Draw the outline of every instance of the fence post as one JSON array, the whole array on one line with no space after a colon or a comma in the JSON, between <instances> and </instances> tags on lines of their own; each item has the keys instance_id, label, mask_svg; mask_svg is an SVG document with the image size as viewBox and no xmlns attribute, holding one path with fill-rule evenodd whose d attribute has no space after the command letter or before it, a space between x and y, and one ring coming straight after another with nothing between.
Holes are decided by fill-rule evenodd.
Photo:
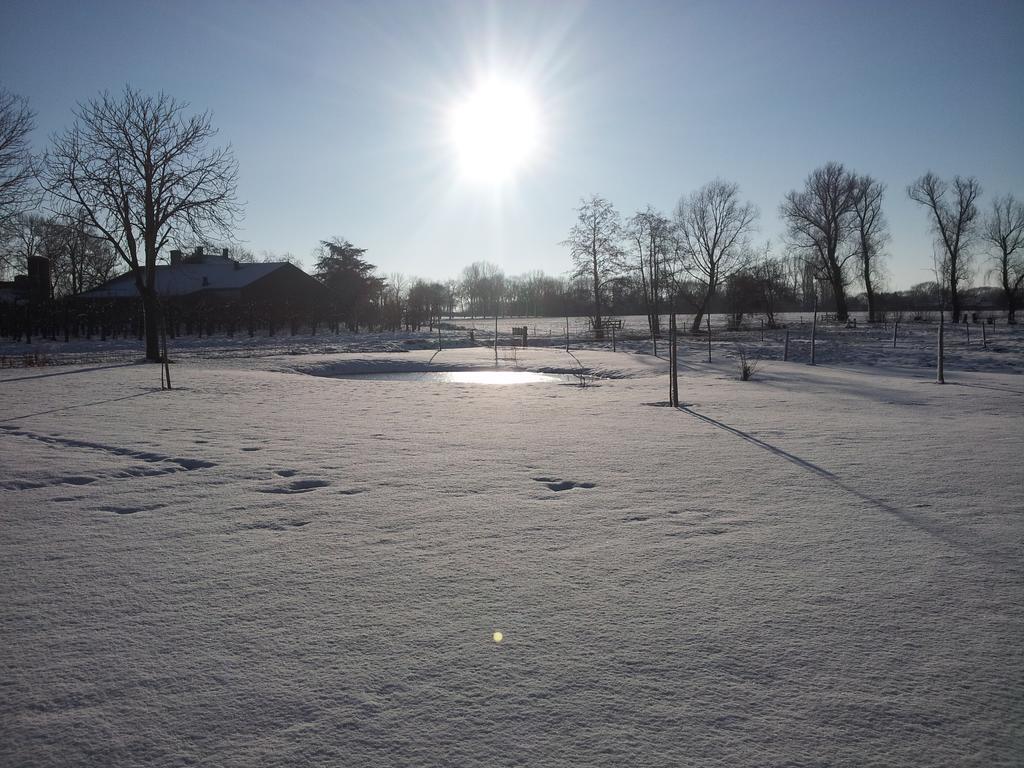
<instances>
[{"instance_id":1,"label":"fence post","mask_svg":"<svg viewBox=\"0 0 1024 768\"><path fill-rule=\"evenodd\" d=\"M944 314L940 309L940 322L938 330L937 359L937 383L944 384Z\"/></svg>"},{"instance_id":2,"label":"fence post","mask_svg":"<svg viewBox=\"0 0 1024 768\"><path fill-rule=\"evenodd\" d=\"M617 352L616 339L616 330L614 324L611 328L612 334L613 352Z\"/></svg>"},{"instance_id":3,"label":"fence post","mask_svg":"<svg viewBox=\"0 0 1024 768\"><path fill-rule=\"evenodd\" d=\"M566 330L565 334L566 342L566 350L568 353L570 347L569 338L569 319L567 315L565 319L566 321Z\"/></svg>"},{"instance_id":4,"label":"fence post","mask_svg":"<svg viewBox=\"0 0 1024 768\"><path fill-rule=\"evenodd\" d=\"M899 319L898 318L895 320L894 327L892 345L892 349L896 349L897 343L897 335L898 331Z\"/></svg>"},{"instance_id":5,"label":"fence post","mask_svg":"<svg viewBox=\"0 0 1024 768\"><path fill-rule=\"evenodd\" d=\"M969 347L970 343L970 324L965 322L965 327L967 344Z\"/></svg>"},{"instance_id":6,"label":"fence post","mask_svg":"<svg viewBox=\"0 0 1024 768\"><path fill-rule=\"evenodd\" d=\"M785 333L784 350L784 355L783 360L788 361L789 336L790 334L788 328Z\"/></svg>"},{"instance_id":7,"label":"fence post","mask_svg":"<svg viewBox=\"0 0 1024 768\"><path fill-rule=\"evenodd\" d=\"M986 326L983 322L982 326L983 344L983 349L987 349L987 339Z\"/></svg>"},{"instance_id":8,"label":"fence post","mask_svg":"<svg viewBox=\"0 0 1024 768\"><path fill-rule=\"evenodd\" d=\"M764 318L760 319L760 340L762 344L764 341Z\"/></svg>"},{"instance_id":9,"label":"fence post","mask_svg":"<svg viewBox=\"0 0 1024 768\"><path fill-rule=\"evenodd\" d=\"M498 324L497 307L495 312L494 339L494 348L495 366L498 367Z\"/></svg>"}]
</instances>

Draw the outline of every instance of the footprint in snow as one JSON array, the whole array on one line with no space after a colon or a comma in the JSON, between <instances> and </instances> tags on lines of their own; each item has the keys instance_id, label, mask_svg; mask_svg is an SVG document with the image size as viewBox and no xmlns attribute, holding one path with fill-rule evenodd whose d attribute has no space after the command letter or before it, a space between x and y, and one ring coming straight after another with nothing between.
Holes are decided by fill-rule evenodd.
<instances>
[{"instance_id":1,"label":"footprint in snow","mask_svg":"<svg viewBox=\"0 0 1024 768\"><path fill-rule=\"evenodd\" d=\"M257 488L261 494L306 494L315 489L324 487L331 484L326 480L294 480L284 486L272 488Z\"/></svg>"},{"instance_id":2,"label":"footprint in snow","mask_svg":"<svg viewBox=\"0 0 1024 768\"><path fill-rule=\"evenodd\" d=\"M540 476L542 477L532 477L533 480L544 484L552 491L559 492L576 488L587 489L596 487L596 483L564 480L557 478Z\"/></svg>"}]
</instances>

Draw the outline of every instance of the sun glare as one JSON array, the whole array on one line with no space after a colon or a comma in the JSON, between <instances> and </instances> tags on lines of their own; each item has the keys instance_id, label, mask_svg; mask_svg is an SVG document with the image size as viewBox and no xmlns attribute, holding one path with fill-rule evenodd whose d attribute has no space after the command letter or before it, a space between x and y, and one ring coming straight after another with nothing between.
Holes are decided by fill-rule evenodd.
<instances>
[{"instance_id":1,"label":"sun glare","mask_svg":"<svg viewBox=\"0 0 1024 768\"><path fill-rule=\"evenodd\" d=\"M497 183L508 181L527 166L536 155L540 141L541 121L536 102L527 88L521 84L496 78L482 81L458 103L452 109L450 115L450 138L463 176L476 182Z\"/></svg>"}]
</instances>

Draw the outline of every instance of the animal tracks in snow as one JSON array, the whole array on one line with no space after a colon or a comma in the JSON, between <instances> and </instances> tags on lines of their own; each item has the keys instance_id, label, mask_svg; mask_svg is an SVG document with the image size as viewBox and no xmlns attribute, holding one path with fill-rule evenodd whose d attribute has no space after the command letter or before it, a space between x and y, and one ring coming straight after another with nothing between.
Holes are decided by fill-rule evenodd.
<instances>
[{"instance_id":1,"label":"animal tracks in snow","mask_svg":"<svg viewBox=\"0 0 1024 768\"><path fill-rule=\"evenodd\" d=\"M552 491L559 492L578 488L583 489L590 489L596 487L596 483L570 481L551 477L540 476L531 478L535 481L542 483Z\"/></svg>"},{"instance_id":2,"label":"animal tracks in snow","mask_svg":"<svg viewBox=\"0 0 1024 768\"><path fill-rule=\"evenodd\" d=\"M198 459L174 457L154 452L142 451L90 441L69 438L58 435L44 435L12 426L0 425L0 435L26 438L48 445L79 449L89 452L144 462L135 465L85 474L55 474L29 479L13 480L0 483L0 489L11 490L26 490L63 485L85 486L104 478L129 478L153 476L216 467L215 463Z\"/></svg>"}]
</instances>

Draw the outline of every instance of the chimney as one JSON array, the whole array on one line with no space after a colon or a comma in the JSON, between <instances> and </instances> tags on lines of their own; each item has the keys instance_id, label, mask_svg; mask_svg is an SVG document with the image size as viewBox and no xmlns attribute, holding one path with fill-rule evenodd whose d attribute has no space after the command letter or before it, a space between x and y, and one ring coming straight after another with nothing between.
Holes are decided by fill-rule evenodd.
<instances>
[{"instance_id":1,"label":"chimney","mask_svg":"<svg viewBox=\"0 0 1024 768\"><path fill-rule=\"evenodd\" d=\"M171 266L175 266L181 263L182 259L182 250L170 250L170 262Z\"/></svg>"}]
</instances>

